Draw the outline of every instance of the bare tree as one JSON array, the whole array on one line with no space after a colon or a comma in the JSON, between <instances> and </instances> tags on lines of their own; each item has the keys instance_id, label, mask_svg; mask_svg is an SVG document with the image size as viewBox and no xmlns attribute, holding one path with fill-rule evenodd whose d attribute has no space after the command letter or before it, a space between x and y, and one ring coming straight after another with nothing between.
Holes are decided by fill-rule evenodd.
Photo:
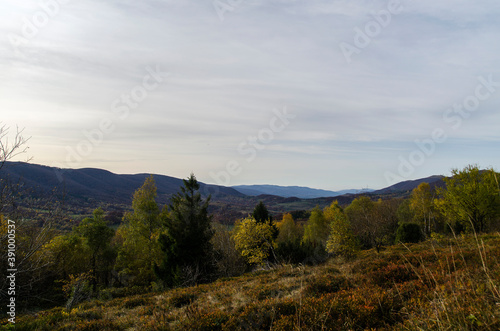
<instances>
[{"instance_id":1,"label":"bare tree","mask_svg":"<svg viewBox=\"0 0 500 331\"><path fill-rule=\"evenodd\" d=\"M30 138L24 138L23 133L24 129L19 129L19 127L16 127L16 131L13 138L10 139L9 135L10 127L4 124L0 126L0 169L4 166L5 162L19 155L27 152L28 148L26 145Z\"/></svg>"},{"instance_id":2,"label":"bare tree","mask_svg":"<svg viewBox=\"0 0 500 331\"><path fill-rule=\"evenodd\" d=\"M47 258L43 248L54 235L52 224L54 220L61 218L61 210L58 203L49 193L42 202L31 196L32 192L25 187L21 179L13 179L3 175L0 179L0 297L2 301L7 295L8 282L6 273L8 269L16 269L16 295L25 307L33 300L43 301L47 295L47 291L50 287L48 269L52 262ZM26 153L28 149L26 145L30 138L24 138L23 130L17 127L14 134L10 135L10 127L0 124L0 169L2 169L6 162L21 154ZM7 220L14 220L15 228L15 265L7 265L8 245ZM42 215L39 210L49 211Z\"/></svg>"}]
</instances>

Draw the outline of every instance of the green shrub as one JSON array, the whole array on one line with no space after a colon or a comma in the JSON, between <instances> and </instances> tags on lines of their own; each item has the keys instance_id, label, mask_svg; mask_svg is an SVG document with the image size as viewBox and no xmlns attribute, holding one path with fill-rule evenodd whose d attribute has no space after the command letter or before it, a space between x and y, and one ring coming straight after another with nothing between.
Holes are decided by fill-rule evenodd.
<instances>
[{"instance_id":1,"label":"green shrub","mask_svg":"<svg viewBox=\"0 0 500 331\"><path fill-rule=\"evenodd\" d=\"M398 228L396 232L396 243L418 243L424 239L422 231L419 225L415 223L401 223Z\"/></svg>"}]
</instances>

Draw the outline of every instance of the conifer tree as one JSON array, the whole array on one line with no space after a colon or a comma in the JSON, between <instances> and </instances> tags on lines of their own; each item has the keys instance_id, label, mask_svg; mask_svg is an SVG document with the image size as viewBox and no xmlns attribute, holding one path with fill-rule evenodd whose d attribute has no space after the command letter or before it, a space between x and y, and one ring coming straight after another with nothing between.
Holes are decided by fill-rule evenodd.
<instances>
[{"instance_id":1,"label":"conifer tree","mask_svg":"<svg viewBox=\"0 0 500 331\"><path fill-rule=\"evenodd\" d=\"M110 254L108 252L110 243L115 231L107 225L104 219L104 212L100 207L93 212L93 218L85 218L74 231L84 238L84 242L90 251L90 263L92 278L92 285L94 293L97 289L98 268L105 269L109 269L109 265L98 266L99 260L105 260L105 256Z\"/></svg>"},{"instance_id":2,"label":"conifer tree","mask_svg":"<svg viewBox=\"0 0 500 331\"><path fill-rule=\"evenodd\" d=\"M170 212L165 224L167 231L159 237L159 241L163 255L162 261L159 265L155 265L155 272L158 278L168 287L198 283L209 280L213 270L213 265L212 261L213 251L211 240L213 233L211 226L211 218L208 214L210 195L204 202L199 192L200 186L195 177L192 173L187 180L183 180L184 187L171 199Z\"/></svg>"}]
</instances>

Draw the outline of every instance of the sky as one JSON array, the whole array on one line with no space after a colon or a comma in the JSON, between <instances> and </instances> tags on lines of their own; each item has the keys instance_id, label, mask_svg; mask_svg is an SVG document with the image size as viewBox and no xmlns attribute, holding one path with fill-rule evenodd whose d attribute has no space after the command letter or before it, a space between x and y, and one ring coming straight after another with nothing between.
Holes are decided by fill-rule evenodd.
<instances>
[{"instance_id":1,"label":"sky","mask_svg":"<svg viewBox=\"0 0 500 331\"><path fill-rule=\"evenodd\" d=\"M147 0L141 1L119 0L1 0L0 9L0 121L14 132L17 125L30 140L28 153L17 158L32 157L30 162L63 168L101 168L117 173L156 173L185 179L192 171L200 181L227 186L245 184L297 185L323 189L382 188L400 181L435 175L449 175L451 170L473 164L500 170L500 19L499 0L382 1L340 0Z\"/></svg>"}]
</instances>

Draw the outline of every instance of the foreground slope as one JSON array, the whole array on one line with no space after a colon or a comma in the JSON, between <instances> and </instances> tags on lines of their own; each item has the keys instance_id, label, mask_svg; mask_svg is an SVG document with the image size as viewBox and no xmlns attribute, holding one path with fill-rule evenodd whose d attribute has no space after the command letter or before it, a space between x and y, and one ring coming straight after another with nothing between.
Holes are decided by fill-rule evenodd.
<instances>
[{"instance_id":1,"label":"foreground slope","mask_svg":"<svg viewBox=\"0 0 500 331\"><path fill-rule=\"evenodd\" d=\"M267 271L259 271L205 285L140 295L141 289L115 289L101 294L101 299L83 303L69 312L62 308L25 315L18 319L17 328L24 330L267 330L362 330L366 329L389 330L500 330L500 235L484 235L477 239L473 236L450 239L442 238L419 244L391 246L379 255L373 250L363 252L353 261L331 260L327 264L314 266L283 266Z\"/></svg>"}]
</instances>

